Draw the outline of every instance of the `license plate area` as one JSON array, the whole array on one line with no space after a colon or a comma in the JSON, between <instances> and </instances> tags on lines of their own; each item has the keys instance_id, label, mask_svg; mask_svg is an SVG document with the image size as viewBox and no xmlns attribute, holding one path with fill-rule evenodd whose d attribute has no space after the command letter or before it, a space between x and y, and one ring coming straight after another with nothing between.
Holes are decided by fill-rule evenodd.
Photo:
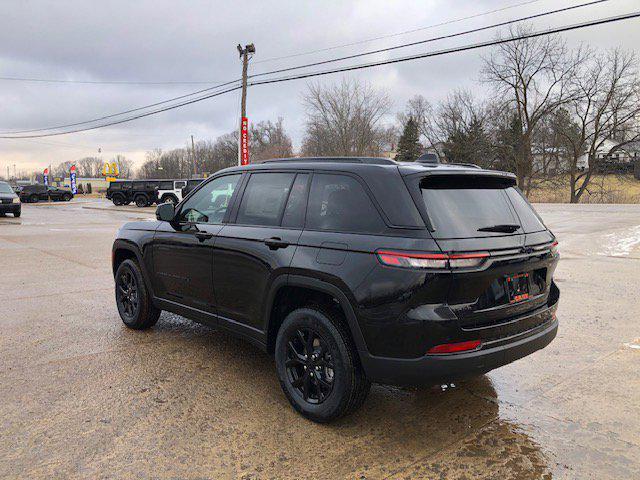
<instances>
[{"instance_id":1,"label":"license plate area","mask_svg":"<svg viewBox=\"0 0 640 480\"><path fill-rule=\"evenodd\" d=\"M515 275L507 276L505 282L509 304L517 303L529 299L530 295L529 283L530 277L529 273L523 273Z\"/></svg>"}]
</instances>

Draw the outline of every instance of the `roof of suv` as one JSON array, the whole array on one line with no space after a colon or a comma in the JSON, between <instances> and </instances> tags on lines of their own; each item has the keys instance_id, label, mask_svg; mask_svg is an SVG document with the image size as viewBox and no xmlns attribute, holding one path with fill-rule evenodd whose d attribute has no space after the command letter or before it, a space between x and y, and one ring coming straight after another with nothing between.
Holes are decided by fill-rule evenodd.
<instances>
[{"instance_id":1,"label":"roof of suv","mask_svg":"<svg viewBox=\"0 0 640 480\"><path fill-rule=\"evenodd\" d=\"M294 157L290 158L270 159L240 167L230 167L234 169L273 169L285 166L289 168L308 168L328 170L354 170L352 171L391 169L399 171L402 176L420 173L447 173L485 175L509 177L515 177L512 173L485 169L473 164L450 164L426 162L398 162L389 158L377 157Z\"/></svg>"}]
</instances>

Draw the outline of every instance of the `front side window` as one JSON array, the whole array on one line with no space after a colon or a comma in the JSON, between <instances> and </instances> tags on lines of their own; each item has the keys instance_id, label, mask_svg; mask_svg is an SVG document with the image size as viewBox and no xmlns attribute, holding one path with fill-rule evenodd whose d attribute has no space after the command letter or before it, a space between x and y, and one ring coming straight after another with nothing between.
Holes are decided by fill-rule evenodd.
<instances>
[{"instance_id":1,"label":"front side window","mask_svg":"<svg viewBox=\"0 0 640 480\"><path fill-rule=\"evenodd\" d=\"M385 225L374 205L362 186L357 180L347 175L331 174L314 174L309 199L307 213L306 228L313 230L320 230L355 233L379 233L385 230Z\"/></svg>"},{"instance_id":2,"label":"front side window","mask_svg":"<svg viewBox=\"0 0 640 480\"><path fill-rule=\"evenodd\" d=\"M240 178L241 174L235 174L217 178L204 186L185 202L181 209L178 219L179 222L217 224L221 223L227 211L233 194Z\"/></svg>"},{"instance_id":3,"label":"front side window","mask_svg":"<svg viewBox=\"0 0 640 480\"><path fill-rule=\"evenodd\" d=\"M236 223L245 225L278 226L295 176L294 173L257 173L251 175L243 196L238 212Z\"/></svg>"}]
</instances>

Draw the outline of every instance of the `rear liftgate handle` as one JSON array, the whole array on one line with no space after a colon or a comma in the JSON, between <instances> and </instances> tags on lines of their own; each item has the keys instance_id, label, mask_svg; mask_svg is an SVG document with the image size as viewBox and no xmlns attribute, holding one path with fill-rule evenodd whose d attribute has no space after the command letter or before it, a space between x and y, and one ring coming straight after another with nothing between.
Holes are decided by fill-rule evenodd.
<instances>
[{"instance_id":1,"label":"rear liftgate handle","mask_svg":"<svg viewBox=\"0 0 640 480\"><path fill-rule=\"evenodd\" d=\"M280 248L284 248L289 247L290 243L282 240L281 238L277 237L272 237L264 240L264 244L270 248L268 249L275 250L276 250Z\"/></svg>"}]
</instances>

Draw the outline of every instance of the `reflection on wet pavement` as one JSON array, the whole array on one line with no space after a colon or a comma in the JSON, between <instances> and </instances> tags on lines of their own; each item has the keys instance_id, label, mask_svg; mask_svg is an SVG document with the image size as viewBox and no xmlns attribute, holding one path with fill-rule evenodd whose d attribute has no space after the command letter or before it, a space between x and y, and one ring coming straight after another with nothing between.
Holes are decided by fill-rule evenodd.
<instances>
[{"instance_id":1,"label":"reflection on wet pavement","mask_svg":"<svg viewBox=\"0 0 640 480\"><path fill-rule=\"evenodd\" d=\"M117 227L129 217L127 213L74 209L70 206L24 209L24 225L6 227L0 218L0 259L14 289L0 304L0 478L417 478L482 478L527 479L550 478L640 478L640 384L638 377L640 350L624 345L637 343L638 304L633 294L619 295L637 290L640 265L633 250L626 259L590 255L603 234L591 224L607 225L608 214L586 205L584 211L565 206L544 206L539 209L551 228L560 231L561 254L568 249L570 260L559 264L562 294L559 335L548 348L514 364L448 388L401 389L376 385L360 412L331 425L314 425L295 414L280 391L272 359L242 340L165 313L154 330L131 332L120 325L113 299L109 249ZM640 211L636 206L618 212L614 222L633 224Z\"/></svg>"}]
</instances>

